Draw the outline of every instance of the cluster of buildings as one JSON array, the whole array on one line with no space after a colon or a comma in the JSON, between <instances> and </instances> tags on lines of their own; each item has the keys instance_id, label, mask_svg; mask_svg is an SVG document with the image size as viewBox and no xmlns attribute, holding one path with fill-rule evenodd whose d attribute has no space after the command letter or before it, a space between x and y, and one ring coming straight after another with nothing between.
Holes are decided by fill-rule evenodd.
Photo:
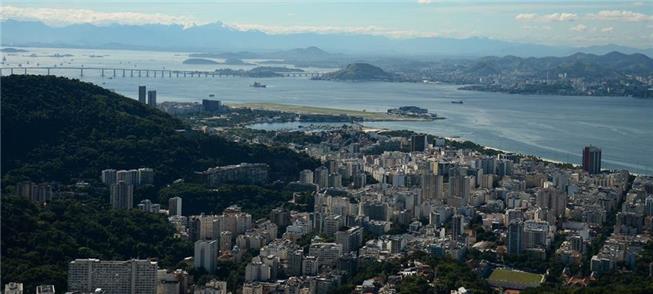
<instances>
[{"instance_id":1,"label":"cluster of buildings","mask_svg":"<svg viewBox=\"0 0 653 294\"><path fill-rule=\"evenodd\" d=\"M616 215L615 231L631 234L619 252L621 257L613 260L615 265L634 263L639 252L650 236L650 217L646 214L653 202L645 184L636 184L627 195L630 175L625 171L606 171L601 169L601 149L588 145L583 151L583 168L567 167L520 155L501 153L492 157L476 150L447 148L445 139L416 134L409 138L388 136L377 132L365 132L350 127L337 130L321 131L322 143L300 146L301 150L322 161L324 165L312 170L300 171L298 185L315 192L313 212L282 211L278 209L274 216L284 215L286 227L280 238L269 243L296 241L306 236L314 236L307 250L298 250L293 254L292 246L281 254L270 256L264 251L248 265L248 283L256 282L273 289L284 287L291 279L274 282L280 272L294 279L315 276L336 276L348 273L347 269L364 260L389 260L419 251L464 261L469 250L479 250L497 255L516 256L524 255L544 261L549 258L557 258L566 265L585 263L589 244L600 236L610 217ZM592 272L601 273L603 264L594 265L597 258L604 258L615 251L612 236L597 257L592 257ZM479 229L494 236L491 242L476 235ZM563 237L562 244L554 248L556 237ZM615 266L605 266L606 271L615 270ZM637 181L651 178L639 177Z\"/></svg>"},{"instance_id":2,"label":"cluster of buildings","mask_svg":"<svg viewBox=\"0 0 653 294\"><path fill-rule=\"evenodd\" d=\"M272 235L277 233L277 228L270 226L272 223L259 223L253 224L251 215L242 211L238 206L231 206L224 210L223 214L219 215L204 215L192 216L187 219L185 230L187 237L194 241L194 255L193 264L195 268L201 268L210 273L216 272L217 261L230 262L239 262L246 251L251 248L259 248L266 243L266 240L274 239Z\"/></svg>"},{"instance_id":3,"label":"cluster of buildings","mask_svg":"<svg viewBox=\"0 0 653 294\"><path fill-rule=\"evenodd\" d=\"M29 181L25 181L17 184L16 187L16 194L21 197L23 197L37 203L44 203L50 201L54 197L53 188L50 183L36 183Z\"/></svg>"},{"instance_id":4,"label":"cluster of buildings","mask_svg":"<svg viewBox=\"0 0 653 294\"><path fill-rule=\"evenodd\" d=\"M110 202L113 209L130 209L134 207L134 203L133 196L135 187L150 185L154 183L154 170L151 168L140 168L138 169L123 170L109 169L102 170L101 175L101 182L109 187L110 191Z\"/></svg>"},{"instance_id":5,"label":"cluster of buildings","mask_svg":"<svg viewBox=\"0 0 653 294\"><path fill-rule=\"evenodd\" d=\"M631 270L635 268L637 257L647 243L652 241L653 225L653 178L638 176L634 181L631 188L626 195L620 210L616 214L616 218L613 232L605 242L597 254L591 257L591 271L597 274L604 274L612 272L617 269L623 267ZM653 273L653 263L650 267Z\"/></svg>"},{"instance_id":6,"label":"cluster of buildings","mask_svg":"<svg viewBox=\"0 0 653 294\"><path fill-rule=\"evenodd\" d=\"M223 263L245 264L244 283L236 286L244 293L326 293L341 285L365 262L400 260L417 251L467 262L471 250L502 257L527 255L530 260L544 261L554 257L567 266L588 263L593 275L598 276L623 268L634 268L643 246L650 241L653 230L653 177L637 176L633 182L628 171L607 171L601 169L601 150L593 146L584 148L582 168L564 166L510 153L488 154L482 150L452 148L449 141L424 135L396 136L377 131L364 131L355 127L344 127L339 129L318 130L323 140L319 143L294 146L324 163L315 169L300 171L297 182L287 186L297 190L290 203L295 210L282 206L272 210L267 218L256 220L237 206L230 206L219 215L182 215L182 197L169 198L168 209L169 220L176 228L176 236L194 241L193 257L186 262L198 271L214 274ZM69 291L89 292L100 287L107 293L226 293L235 286L220 280L213 280L196 285L184 270L168 271L158 269L156 262L147 260L103 261L92 259L80 259L70 262L68 275ZM102 170L102 182L111 187L111 202L114 208L133 208L133 186L152 183L153 171L147 168L130 170ZM212 168L200 173L207 185L213 187L232 182L258 184L267 183L269 166L265 164L243 163ZM353 290L358 293L396 293L395 286L405 277L416 274L435 282L435 275L427 265L412 260L393 276L364 281ZM587 259L590 243L601 238L611 219L615 219L613 231L596 254ZM511 270L504 264L483 262L479 275L486 277L496 268L495 280ZM516 288L535 287L544 280L543 275L534 275L528 283L505 281L500 285L512 285ZM144 199L137 207L148 212L162 211L158 205ZM307 195L312 199L305 209L297 209L297 200ZM39 190L40 185L32 184L22 186L21 191ZM452 290L464 294L465 288Z\"/></svg>"},{"instance_id":7,"label":"cluster of buildings","mask_svg":"<svg viewBox=\"0 0 653 294\"><path fill-rule=\"evenodd\" d=\"M193 102L175 102L167 101L159 104L158 108L167 113L174 115L196 114L202 112L206 113L215 114L224 113L228 108L219 100L207 99L203 99L201 103Z\"/></svg>"}]
</instances>

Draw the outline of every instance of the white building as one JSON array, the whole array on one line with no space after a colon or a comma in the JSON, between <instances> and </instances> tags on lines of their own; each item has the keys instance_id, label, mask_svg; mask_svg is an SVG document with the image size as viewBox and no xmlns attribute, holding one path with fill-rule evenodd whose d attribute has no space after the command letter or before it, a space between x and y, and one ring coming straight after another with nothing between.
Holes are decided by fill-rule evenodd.
<instances>
[{"instance_id":1,"label":"white building","mask_svg":"<svg viewBox=\"0 0 653 294\"><path fill-rule=\"evenodd\" d=\"M147 260L107 261L103 261L96 259L77 259L69 263L68 278L68 291L91 293L100 287L106 294L122 294L126 293L137 294L155 294L157 290L157 272L158 268L157 263Z\"/></svg>"}]
</instances>

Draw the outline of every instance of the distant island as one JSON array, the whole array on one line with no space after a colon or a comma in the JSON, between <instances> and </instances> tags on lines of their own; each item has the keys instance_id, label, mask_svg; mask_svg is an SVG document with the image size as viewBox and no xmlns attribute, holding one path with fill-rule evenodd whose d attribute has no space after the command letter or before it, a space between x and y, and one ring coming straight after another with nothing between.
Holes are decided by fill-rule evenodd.
<instances>
[{"instance_id":1,"label":"distant island","mask_svg":"<svg viewBox=\"0 0 653 294\"><path fill-rule=\"evenodd\" d=\"M207 65L214 64L218 64L218 62L209 59L197 58L190 58L185 60L181 63L186 64L202 64Z\"/></svg>"},{"instance_id":2,"label":"distant island","mask_svg":"<svg viewBox=\"0 0 653 294\"><path fill-rule=\"evenodd\" d=\"M366 63L354 63L348 65L343 69L334 72L328 73L313 79L324 80L353 81L391 81L398 80L396 76L390 73L386 72L382 69L376 66Z\"/></svg>"},{"instance_id":3,"label":"distant island","mask_svg":"<svg viewBox=\"0 0 653 294\"><path fill-rule=\"evenodd\" d=\"M350 60L343 55L330 53L314 46L304 48L297 48L270 52L258 53L247 51L212 53L195 53L189 54L189 57L196 58L232 59L269 59L258 63L262 64L291 64L297 67L313 67L332 68L346 63L343 59Z\"/></svg>"},{"instance_id":4,"label":"distant island","mask_svg":"<svg viewBox=\"0 0 653 294\"><path fill-rule=\"evenodd\" d=\"M4 48L0 49L0 52L9 53L17 53L28 52L28 50L13 48L7 47L9 48Z\"/></svg>"},{"instance_id":5,"label":"distant island","mask_svg":"<svg viewBox=\"0 0 653 294\"><path fill-rule=\"evenodd\" d=\"M247 70L243 70L241 69L237 70L228 68L218 69L214 72L221 75L227 75L240 76L260 78L275 77L282 77L284 73L294 73L305 72L301 69L282 67L277 67L262 66Z\"/></svg>"},{"instance_id":6,"label":"distant island","mask_svg":"<svg viewBox=\"0 0 653 294\"><path fill-rule=\"evenodd\" d=\"M240 59L250 59L257 58L261 57L257 54L252 52L244 51L240 51L242 52L235 52L213 53L195 53L189 54L189 57L198 58L223 58L227 59L231 58Z\"/></svg>"},{"instance_id":7,"label":"distant island","mask_svg":"<svg viewBox=\"0 0 653 294\"><path fill-rule=\"evenodd\" d=\"M440 117L435 113L428 113L428 109L415 106L400 106L402 107L387 109L387 113L391 115L396 115L400 116L427 119L433 120L438 119L444 119L444 117Z\"/></svg>"},{"instance_id":8,"label":"distant island","mask_svg":"<svg viewBox=\"0 0 653 294\"><path fill-rule=\"evenodd\" d=\"M252 63L248 63L243 61L243 60L236 58L226 58L224 62L220 63L222 64L229 65L253 65Z\"/></svg>"}]
</instances>

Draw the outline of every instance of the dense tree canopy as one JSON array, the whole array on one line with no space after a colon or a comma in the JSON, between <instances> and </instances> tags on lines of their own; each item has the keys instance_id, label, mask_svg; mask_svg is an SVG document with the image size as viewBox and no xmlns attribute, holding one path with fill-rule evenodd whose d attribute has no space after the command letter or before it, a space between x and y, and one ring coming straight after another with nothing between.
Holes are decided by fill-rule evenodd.
<instances>
[{"instance_id":1,"label":"dense tree canopy","mask_svg":"<svg viewBox=\"0 0 653 294\"><path fill-rule=\"evenodd\" d=\"M255 219L266 216L271 209L278 206L291 199L292 193L287 191L250 185L224 185L218 188L209 188L202 184L188 183L178 183L162 189L161 188L159 201L162 203L167 203L168 199L177 196L183 197L183 215L196 215L202 213L212 213L219 214L228 206L233 204L238 205L245 211L251 213Z\"/></svg>"},{"instance_id":2,"label":"dense tree canopy","mask_svg":"<svg viewBox=\"0 0 653 294\"><path fill-rule=\"evenodd\" d=\"M8 76L1 79L2 113L2 163L3 187L20 180L47 181L52 180L68 182L76 178L97 179L101 170L108 168L136 168L145 166L155 168L157 184L166 183L178 178L188 177L194 172L218 165L235 164L243 162L264 162L270 164L272 179L288 180L296 178L299 170L316 166L316 161L285 148L273 148L262 145L246 145L230 142L215 136L210 136L189 130L182 122L158 110L94 85L70 79L50 76Z\"/></svg>"},{"instance_id":3,"label":"dense tree canopy","mask_svg":"<svg viewBox=\"0 0 653 294\"><path fill-rule=\"evenodd\" d=\"M137 210L117 210L109 209L109 205L93 199L81 201L76 199L60 199L52 201L43 207L38 206L26 199L15 197L3 197L2 208L2 284L15 280L25 283L29 293L39 284L54 284L58 291L66 289L67 267L69 262L76 258L94 258L120 260L135 258L157 258L161 267L173 266L185 257L192 255L192 242L173 238L174 229L163 215L142 212Z\"/></svg>"}]
</instances>

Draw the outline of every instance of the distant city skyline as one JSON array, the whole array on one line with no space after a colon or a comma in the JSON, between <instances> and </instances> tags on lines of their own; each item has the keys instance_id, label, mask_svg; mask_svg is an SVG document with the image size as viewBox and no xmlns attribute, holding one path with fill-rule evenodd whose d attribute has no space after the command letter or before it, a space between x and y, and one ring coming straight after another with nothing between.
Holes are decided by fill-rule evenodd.
<instances>
[{"instance_id":1,"label":"distant city skyline","mask_svg":"<svg viewBox=\"0 0 653 294\"><path fill-rule=\"evenodd\" d=\"M483 37L501 40L552 45L585 46L612 44L648 49L653 43L653 3L642 1L578 1L572 2L550 1L529 2L481 1L363 1L352 3L333 1L289 1L285 2L267 1L246 2L197 0L190 3L180 1L142 0L129 3L128 8L124 1L56 1L44 0L20 1L6 0L0 8L0 19L40 21L53 26L87 23L99 25L106 25L115 23L136 25L149 24L177 24L185 27L220 22L229 27L240 30L258 30L269 34L316 33L381 35L391 38L439 37L456 38Z\"/></svg>"}]
</instances>

